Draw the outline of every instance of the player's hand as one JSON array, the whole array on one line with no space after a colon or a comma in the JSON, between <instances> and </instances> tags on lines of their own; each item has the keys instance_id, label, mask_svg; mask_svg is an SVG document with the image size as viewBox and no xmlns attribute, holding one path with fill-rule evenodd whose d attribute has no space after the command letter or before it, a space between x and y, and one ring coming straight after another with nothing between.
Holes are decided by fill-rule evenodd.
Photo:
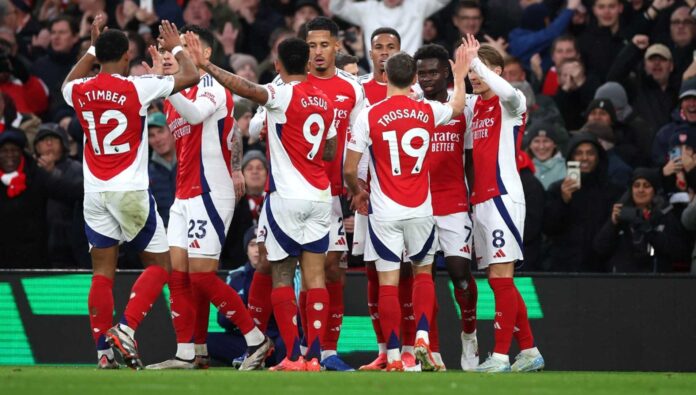
<instances>
[{"instance_id":1,"label":"player's hand","mask_svg":"<svg viewBox=\"0 0 696 395\"><path fill-rule=\"evenodd\" d=\"M343 219L343 223L344 229L346 233L354 233L354 225L355 221L354 216L350 216Z\"/></svg>"},{"instance_id":2,"label":"player's hand","mask_svg":"<svg viewBox=\"0 0 696 395\"><path fill-rule=\"evenodd\" d=\"M468 73L471 62L477 54L475 54L472 48L476 48L476 41L472 35L467 35L463 43L456 49L455 54L454 61L449 60L455 81L465 79Z\"/></svg>"},{"instance_id":3,"label":"player's hand","mask_svg":"<svg viewBox=\"0 0 696 395\"><path fill-rule=\"evenodd\" d=\"M472 34L468 34L462 38L462 45L465 50L465 60L470 64L474 59L478 57L478 51L480 47L480 43L475 38Z\"/></svg>"},{"instance_id":4,"label":"player's hand","mask_svg":"<svg viewBox=\"0 0 696 395\"><path fill-rule=\"evenodd\" d=\"M637 34L631 40L633 44L641 50L646 50L649 45L649 38L647 35L641 34Z\"/></svg>"},{"instance_id":5,"label":"player's hand","mask_svg":"<svg viewBox=\"0 0 696 395\"><path fill-rule=\"evenodd\" d=\"M682 148L681 164L683 165L683 170L688 173L689 172L696 168L696 158L693 153L692 153L686 151L691 151L684 148Z\"/></svg>"},{"instance_id":6,"label":"player's hand","mask_svg":"<svg viewBox=\"0 0 696 395\"><path fill-rule=\"evenodd\" d=\"M94 46L96 42L97 38L98 38L102 31L106 30L105 26L106 22L106 18L103 13L99 13L94 17L94 21L92 22L91 31L91 45Z\"/></svg>"},{"instance_id":7,"label":"player's hand","mask_svg":"<svg viewBox=\"0 0 696 395\"><path fill-rule=\"evenodd\" d=\"M163 20L159 27L160 34L159 39L160 44L165 51L171 52L176 46L182 45L179 33L175 25L167 20Z\"/></svg>"},{"instance_id":8,"label":"player's hand","mask_svg":"<svg viewBox=\"0 0 696 395\"><path fill-rule=\"evenodd\" d=\"M232 171L231 175L234 187L235 193L236 202L239 202L245 193L245 182L244 177L241 171L237 170Z\"/></svg>"},{"instance_id":9,"label":"player's hand","mask_svg":"<svg viewBox=\"0 0 696 395\"><path fill-rule=\"evenodd\" d=\"M572 194L577 191L580 187L576 181L570 178L565 178L561 186L561 196L563 200L566 204L569 203L572 198Z\"/></svg>"},{"instance_id":10,"label":"player's hand","mask_svg":"<svg viewBox=\"0 0 696 395\"><path fill-rule=\"evenodd\" d=\"M367 208L369 199L369 195L364 189L360 189L358 193L354 195L351 201L351 209L352 209L363 215L367 215Z\"/></svg>"},{"instance_id":11,"label":"player's hand","mask_svg":"<svg viewBox=\"0 0 696 395\"><path fill-rule=\"evenodd\" d=\"M567 4L567 8L571 10L575 10L579 7L582 2L581 0L568 0Z\"/></svg>"},{"instance_id":12,"label":"player's hand","mask_svg":"<svg viewBox=\"0 0 696 395\"><path fill-rule=\"evenodd\" d=\"M666 176L670 176L675 174L683 170L683 164L681 160L676 160L670 159L665 165L662 170L663 175Z\"/></svg>"},{"instance_id":13,"label":"player's hand","mask_svg":"<svg viewBox=\"0 0 696 395\"><path fill-rule=\"evenodd\" d=\"M509 45L503 37L499 37L498 39L495 39L491 36L486 34L484 37L486 43L492 46L504 57L508 56L507 49Z\"/></svg>"},{"instance_id":14,"label":"player's hand","mask_svg":"<svg viewBox=\"0 0 696 395\"><path fill-rule=\"evenodd\" d=\"M152 45L148 47L148 51L152 59L152 66L148 65L144 60L141 64L146 70L146 74L164 75L163 68L163 58L162 56L155 46Z\"/></svg>"},{"instance_id":15,"label":"player's hand","mask_svg":"<svg viewBox=\"0 0 696 395\"><path fill-rule=\"evenodd\" d=\"M623 204L619 203L615 203L617 204L614 204L612 209L611 220L614 225L617 225L620 212L623 206Z\"/></svg>"},{"instance_id":16,"label":"player's hand","mask_svg":"<svg viewBox=\"0 0 696 395\"><path fill-rule=\"evenodd\" d=\"M652 6L659 11L660 11L673 5L674 4L674 0L655 0L652 2Z\"/></svg>"},{"instance_id":17,"label":"player's hand","mask_svg":"<svg viewBox=\"0 0 696 395\"><path fill-rule=\"evenodd\" d=\"M188 51L194 63L198 68L202 68L206 62L200 42L199 38L192 32L187 32L185 35L185 39Z\"/></svg>"}]
</instances>

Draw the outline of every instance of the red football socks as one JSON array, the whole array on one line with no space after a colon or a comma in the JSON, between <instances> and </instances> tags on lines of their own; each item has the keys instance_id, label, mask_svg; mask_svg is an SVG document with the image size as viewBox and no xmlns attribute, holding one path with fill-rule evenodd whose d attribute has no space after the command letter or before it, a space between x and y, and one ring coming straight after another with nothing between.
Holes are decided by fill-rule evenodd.
<instances>
[{"instance_id":1,"label":"red football socks","mask_svg":"<svg viewBox=\"0 0 696 395\"><path fill-rule=\"evenodd\" d=\"M411 276L400 277L400 283L398 287L401 312L401 326L400 324L403 345L412 346L415 344L416 327L416 320L414 312L413 299L413 277Z\"/></svg>"},{"instance_id":2,"label":"red football socks","mask_svg":"<svg viewBox=\"0 0 696 395\"><path fill-rule=\"evenodd\" d=\"M431 322L430 323L429 339L430 343L430 348L432 352L440 352L439 335L439 327L437 319L439 309L439 305L436 297L435 304Z\"/></svg>"},{"instance_id":3,"label":"red football socks","mask_svg":"<svg viewBox=\"0 0 696 395\"><path fill-rule=\"evenodd\" d=\"M377 272L374 268L366 267L367 279L367 292L368 312L370 316L372 324L378 343L385 343L385 339L382 333L380 324L378 308L379 292L379 285Z\"/></svg>"},{"instance_id":4,"label":"red football socks","mask_svg":"<svg viewBox=\"0 0 696 395\"><path fill-rule=\"evenodd\" d=\"M454 288L455 297L460 309L461 315L462 331L468 334L473 333L476 329L477 296L478 296L476 281L472 275L467 282L467 289Z\"/></svg>"},{"instance_id":5,"label":"red football socks","mask_svg":"<svg viewBox=\"0 0 696 395\"><path fill-rule=\"evenodd\" d=\"M306 355L306 359L316 358L320 358L321 346L321 339L323 339L326 328L329 310L329 303L330 303L328 291L324 288L314 288L308 290L306 300L307 336L307 345L308 349Z\"/></svg>"},{"instance_id":6,"label":"red football socks","mask_svg":"<svg viewBox=\"0 0 696 395\"><path fill-rule=\"evenodd\" d=\"M113 295L112 291L113 287L113 280L101 275L94 274L92 278L91 286L89 291L88 302L89 316L93 339L99 348L101 342L103 346L104 335L112 325L114 305Z\"/></svg>"},{"instance_id":7,"label":"red football socks","mask_svg":"<svg viewBox=\"0 0 696 395\"><path fill-rule=\"evenodd\" d=\"M287 358L294 361L299 355L299 342L297 326L297 307L295 299L295 294L293 288L289 286L285 286L272 289L271 297L273 308L274 317L278 326L281 337L285 345Z\"/></svg>"},{"instance_id":8,"label":"red football socks","mask_svg":"<svg viewBox=\"0 0 696 395\"><path fill-rule=\"evenodd\" d=\"M494 352L499 354L508 355L513 335L513 330L517 316L517 296L515 287L512 278L489 278L489 283L494 293L495 301L494 336L495 341Z\"/></svg>"},{"instance_id":9,"label":"red football socks","mask_svg":"<svg viewBox=\"0 0 696 395\"><path fill-rule=\"evenodd\" d=\"M526 305L520 294L518 289L515 287L517 299L517 311L514 335L519 345L520 350L525 350L534 347L534 340L528 318L528 315Z\"/></svg>"},{"instance_id":10,"label":"red football socks","mask_svg":"<svg viewBox=\"0 0 696 395\"><path fill-rule=\"evenodd\" d=\"M234 289L229 286L222 280L218 277L216 272L205 272L203 273L191 273L190 276L192 286L198 288L217 309L223 315L237 326L244 335L250 332L255 326L241 298Z\"/></svg>"},{"instance_id":11,"label":"red football socks","mask_svg":"<svg viewBox=\"0 0 696 395\"><path fill-rule=\"evenodd\" d=\"M199 345L206 344L210 312L210 301L207 297L204 291L191 282L191 290L193 302L194 318L194 330L193 335L195 344ZM188 276L191 280L191 275Z\"/></svg>"},{"instance_id":12,"label":"red football socks","mask_svg":"<svg viewBox=\"0 0 696 395\"><path fill-rule=\"evenodd\" d=\"M151 265L144 270L132 287L130 299L125 309L124 315L124 319L121 323L126 325L135 331L149 311L159 295L161 294L163 286L167 283L169 276L168 272L163 268L159 266Z\"/></svg>"},{"instance_id":13,"label":"red football socks","mask_svg":"<svg viewBox=\"0 0 696 395\"><path fill-rule=\"evenodd\" d=\"M170 305L172 316L172 321L175 331L177 343L192 343L193 337L195 314L193 308L193 303L189 276L188 272L184 272L173 270L169 279L170 301Z\"/></svg>"},{"instance_id":14,"label":"red football socks","mask_svg":"<svg viewBox=\"0 0 696 395\"><path fill-rule=\"evenodd\" d=\"M429 332L435 305L435 289L431 273L422 273L415 276L415 279L413 285L413 307L416 325L416 329Z\"/></svg>"},{"instance_id":15,"label":"red football socks","mask_svg":"<svg viewBox=\"0 0 696 395\"><path fill-rule=\"evenodd\" d=\"M272 291L272 279L271 275L261 273L257 270L254 274L249 291L248 302L248 309L253 320L257 325L261 331L265 333L272 313L272 305L270 296Z\"/></svg>"},{"instance_id":16,"label":"red football socks","mask_svg":"<svg viewBox=\"0 0 696 395\"><path fill-rule=\"evenodd\" d=\"M308 337L307 318L306 314L307 296L307 290L300 290L298 299L299 305L298 306L301 324L303 337L304 341L308 344Z\"/></svg>"},{"instance_id":17,"label":"red football socks","mask_svg":"<svg viewBox=\"0 0 696 395\"><path fill-rule=\"evenodd\" d=\"M399 300L399 287L395 286L379 286L379 313L382 332L386 339L388 350L399 349L401 345L399 339L399 329L401 321L401 310Z\"/></svg>"},{"instance_id":18,"label":"red football socks","mask_svg":"<svg viewBox=\"0 0 696 395\"><path fill-rule=\"evenodd\" d=\"M337 345L340 334L344 311L344 303L343 284L340 282L326 282L326 288L329 298L329 308L328 313L327 326L323 336L321 346L322 350L337 350Z\"/></svg>"}]
</instances>

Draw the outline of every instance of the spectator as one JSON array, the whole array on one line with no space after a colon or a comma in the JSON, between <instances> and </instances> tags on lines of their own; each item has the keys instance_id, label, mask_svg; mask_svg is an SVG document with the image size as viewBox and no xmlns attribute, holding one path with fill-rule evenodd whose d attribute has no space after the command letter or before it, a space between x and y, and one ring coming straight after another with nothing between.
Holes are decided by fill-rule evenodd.
<instances>
[{"instance_id":1,"label":"spectator","mask_svg":"<svg viewBox=\"0 0 696 395\"><path fill-rule=\"evenodd\" d=\"M648 47L648 36L642 35L636 35L618 54L607 75L607 80L616 81L625 86L628 94L633 98L632 102L637 112L644 116L650 128L654 130L669 122L671 112L677 103L680 76L673 73L674 66L670 49L661 44L654 44ZM634 71L634 66L640 62L642 50L646 52L642 55L643 67L639 70Z\"/></svg>"},{"instance_id":2,"label":"spectator","mask_svg":"<svg viewBox=\"0 0 696 395\"><path fill-rule=\"evenodd\" d=\"M624 6L621 0L595 0L592 7L592 12L595 18L583 32L578 39L579 48L586 65L586 69L587 75L592 75L600 81L604 80L617 53L621 50L626 34L621 25L621 16Z\"/></svg>"},{"instance_id":3,"label":"spectator","mask_svg":"<svg viewBox=\"0 0 696 395\"><path fill-rule=\"evenodd\" d=\"M552 96L556 95L558 88L558 71L561 65L565 60L579 58L579 53L577 47L577 43L574 37L569 35L564 35L555 39L552 44L550 49L552 65L543 76L543 79L539 74L538 78L543 81L541 91L542 95Z\"/></svg>"},{"instance_id":4,"label":"spectator","mask_svg":"<svg viewBox=\"0 0 696 395\"><path fill-rule=\"evenodd\" d=\"M586 108L590 103L599 84L598 80L592 76L587 76L584 64L580 59L575 58L564 60L559 69L559 89L554 97L554 99L565 121L565 125L568 130L575 130L581 127L584 121L580 108Z\"/></svg>"},{"instance_id":5,"label":"spectator","mask_svg":"<svg viewBox=\"0 0 696 395\"><path fill-rule=\"evenodd\" d=\"M538 123L526 130L524 138L524 144L527 148L527 151L531 157L533 162L534 174L541 183L546 191L552 183L564 179L566 175L566 163L559 149L558 143L560 139L560 133L554 125L546 123Z\"/></svg>"},{"instance_id":6,"label":"spectator","mask_svg":"<svg viewBox=\"0 0 696 395\"><path fill-rule=\"evenodd\" d=\"M245 180L245 194L237 205L236 209L221 256L221 262L228 267L231 265L235 267L245 261L245 252L242 242L244 230L258 223L265 195L265 187L268 174L268 170L267 161L265 156L261 151L252 150L245 154L242 161L242 170Z\"/></svg>"},{"instance_id":7,"label":"spectator","mask_svg":"<svg viewBox=\"0 0 696 395\"><path fill-rule=\"evenodd\" d=\"M441 29L435 18L431 16L424 21L423 30L423 44L437 44L442 46L446 48L449 46L446 41L442 38Z\"/></svg>"},{"instance_id":8,"label":"spectator","mask_svg":"<svg viewBox=\"0 0 696 395\"><path fill-rule=\"evenodd\" d=\"M474 35L478 40L483 42L485 38L482 31L482 26L484 21L483 14L480 3L474 0L464 0L458 2L455 6L452 15L452 23L456 29L448 35L448 41L455 43L468 34Z\"/></svg>"},{"instance_id":9,"label":"spectator","mask_svg":"<svg viewBox=\"0 0 696 395\"><path fill-rule=\"evenodd\" d=\"M534 54L540 54L542 59L541 65L543 70L549 69L551 65L551 58L548 50L554 40L564 33L571 21L575 9L581 4L581 0L569 0L566 8L562 10L554 20L549 24L550 13L546 5L542 3L538 3L530 5L523 10L520 26L512 30L509 34L508 39L509 43L508 52L512 55L518 57L521 61L525 69L530 70L530 60Z\"/></svg>"},{"instance_id":10,"label":"spectator","mask_svg":"<svg viewBox=\"0 0 696 395\"><path fill-rule=\"evenodd\" d=\"M297 0L294 7L294 11L292 15L291 22L288 27L297 34L299 31L301 26L315 18L323 15L323 12L316 0Z\"/></svg>"},{"instance_id":11,"label":"spectator","mask_svg":"<svg viewBox=\"0 0 696 395\"><path fill-rule=\"evenodd\" d=\"M66 202L52 198L48 199L46 211L48 236L47 247L49 263L54 267L71 267L76 261L80 267L87 268L91 265L87 240L84 234L84 223L81 200ZM47 172L66 181L82 184L83 176L81 163L68 157L68 141L67 132L57 124L42 124L33 142L37 165Z\"/></svg>"},{"instance_id":12,"label":"spectator","mask_svg":"<svg viewBox=\"0 0 696 395\"><path fill-rule=\"evenodd\" d=\"M40 115L44 113L48 107L48 93L46 87L39 78L30 73L29 61L18 53L18 49L14 32L4 27L0 27L0 91L8 94L12 99L18 112L23 113L32 113Z\"/></svg>"},{"instance_id":13,"label":"spectator","mask_svg":"<svg viewBox=\"0 0 696 395\"><path fill-rule=\"evenodd\" d=\"M65 78L76 61L79 48L78 44L79 40L77 24L70 17L64 16L60 16L52 21L50 25L50 33L51 37L50 46L46 55L42 56L34 62L32 69L32 73L40 78L47 85L50 95L49 116L52 117L59 112L59 110L69 108L65 102L61 90L61 86Z\"/></svg>"},{"instance_id":14,"label":"spectator","mask_svg":"<svg viewBox=\"0 0 696 395\"><path fill-rule=\"evenodd\" d=\"M674 61L674 74L680 77L694 60L693 52L696 50L696 20L692 14L688 6L683 5L676 8L672 13L670 17L670 37L671 41L670 46ZM692 2L691 7L694 7Z\"/></svg>"},{"instance_id":15,"label":"spectator","mask_svg":"<svg viewBox=\"0 0 696 395\"><path fill-rule=\"evenodd\" d=\"M258 83L258 63L253 56L240 53L236 53L230 56L230 65L234 73L246 79L255 83ZM235 95L235 100L240 96Z\"/></svg>"},{"instance_id":16,"label":"spectator","mask_svg":"<svg viewBox=\"0 0 696 395\"><path fill-rule=\"evenodd\" d=\"M242 134L243 142L243 152L248 152L252 150L256 150L264 153L266 149L265 143L259 139L253 139L249 133L249 128L250 122L257 109L257 105L247 99L242 98L235 101L234 112L233 116L234 116Z\"/></svg>"},{"instance_id":17,"label":"spectator","mask_svg":"<svg viewBox=\"0 0 696 395\"><path fill-rule=\"evenodd\" d=\"M511 83L511 85L522 92L525 96L527 108L527 128L531 128L538 123L547 123L552 124L559 129L561 140L559 144L563 146L567 141L568 135L564 125L564 120L553 98L543 95L536 95L530 83L525 80Z\"/></svg>"},{"instance_id":18,"label":"spectator","mask_svg":"<svg viewBox=\"0 0 696 395\"><path fill-rule=\"evenodd\" d=\"M275 62L278 58L278 45L287 38L295 36L295 33L291 30L284 27L277 28L271 33L268 44L270 47L270 53L258 66L259 79L260 83L269 83L276 77Z\"/></svg>"},{"instance_id":19,"label":"spectator","mask_svg":"<svg viewBox=\"0 0 696 395\"><path fill-rule=\"evenodd\" d=\"M543 265L550 270L561 272L605 272L605 266L599 255L592 250L594 237L609 217L612 205L620 196L622 189L611 183L607 173L607 157L602 147L594 136L586 133L578 133L570 139L566 159L580 162L581 180L579 185L569 177L551 184L547 192L544 214L544 232L550 240L549 261Z\"/></svg>"},{"instance_id":20,"label":"spectator","mask_svg":"<svg viewBox=\"0 0 696 395\"><path fill-rule=\"evenodd\" d=\"M696 78L692 78L682 82L679 94L679 107L672 112L672 122L665 125L658 131L653 144L652 157L653 164L657 166L662 166L668 161L669 143L673 136L681 131L692 129L696 129Z\"/></svg>"},{"instance_id":21,"label":"spectator","mask_svg":"<svg viewBox=\"0 0 696 395\"><path fill-rule=\"evenodd\" d=\"M342 52L338 52L336 55L336 67L340 69L349 73L357 78L360 71L360 69L358 65L359 59L352 55L346 54Z\"/></svg>"},{"instance_id":22,"label":"spectator","mask_svg":"<svg viewBox=\"0 0 696 395\"><path fill-rule=\"evenodd\" d=\"M535 168L529 156L523 151L518 151L517 158L517 165L521 180L526 204L526 211L524 227L523 240L524 259L521 268L516 268L517 270L521 269L527 271L540 271L541 267L542 241L543 241L542 230L543 218L545 203L545 191L543 186L535 176Z\"/></svg>"},{"instance_id":23,"label":"spectator","mask_svg":"<svg viewBox=\"0 0 696 395\"><path fill-rule=\"evenodd\" d=\"M688 230L693 237L694 232L696 232L696 199L693 199L696 195L692 195L691 200L689 204L681 214L681 222L684 228ZM692 274L696 273L696 246L695 244L691 254L690 270Z\"/></svg>"},{"instance_id":24,"label":"spectator","mask_svg":"<svg viewBox=\"0 0 696 395\"><path fill-rule=\"evenodd\" d=\"M47 245L47 231L48 227L46 218L47 200L53 198L72 202L83 197L82 178L73 179L61 178L58 171L48 172L40 168L36 161L24 151L28 141L23 133L16 129L9 129L0 134L0 216L6 226L0 227L0 264L6 268L48 268Z\"/></svg>"},{"instance_id":25,"label":"spectator","mask_svg":"<svg viewBox=\"0 0 696 395\"><path fill-rule=\"evenodd\" d=\"M25 0L12 0L12 4L14 5L16 16L16 24L15 28L18 53L27 58L30 54L33 38L38 35L41 29L41 26L36 18L32 14L32 10L31 6L33 2Z\"/></svg>"},{"instance_id":26,"label":"spectator","mask_svg":"<svg viewBox=\"0 0 696 395\"><path fill-rule=\"evenodd\" d=\"M587 122L597 123L608 127L612 130L613 143L616 148L616 152L621 159L627 164L632 167L637 167L646 160L640 156L641 148L641 142L645 140L641 135L648 132L639 130L635 130L619 121L613 102L609 99L602 98L593 100L588 107L585 113Z\"/></svg>"},{"instance_id":27,"label":"spectator","mask_svg":"<svg viewBox=\"0 0 696 395\"><path fill-rule=\"evenodd\" d=\"M269 5L261 0L248 0L241 2L237 1L228 3L240 20L241 26L240 38L237 42L236 52L246 53L252 55L259 61L265 58L269 53L269 41L271 33L277 28L285 25L284 18Z\"/></svg>"},{"instance_id":28,"label":"spectator","mask_svg":"<svg viewBox=\"0 0 696 395\"><path fill-rule=\"evenodd\" d=\"M176 187L177 160L175 146L175 138L168 127L164 113L159 112L148 114L148 143L152 151L150 157L148 169L150 184L150 189L155 200L158 212L163 221L165 229L168 225L170 207L174 202Z\"/></svg>"},{"instance_id":29,"label":"spectator","mask_svg":"<svg viewBox=\"0 0 696 395\"><path fill-rule=\"evenodd\" d=\"M212 4L205 0L189 0L186 4L183 13L183 20L186 25L196 25L206 29L212 30L215 27L211 25L213 20Z\"/></svg>"},{"instance_id":30,"label":"spectator","mask_svg":"<svg viewBox=\"0 0 696 395\"><path fill-rule=\"evenodd\" d=\"M617 151L615 144L616 142L616 136L611 126L602 123L590 121L582 127L581 132L586 132L594 135L602 146L607 156L607 162L608 166L607 170L610 180L615 184L622 187L628 186L632 175L632 169L621 157Z\"/></svg>"},{"instance_id":31,"label":"spectator","mask_svg":"<svg viewBox=\"0 0 696 395\"><path fill-rule=\"evenodd\" d=\"M671 203L675 204L678 209L682 209L684 207L676 204L684 204L689 203L690 197L689 193L693 193L696 188L696 157L693 155L696 150L696 129L678 131L671 139L669 146L670 148L669 159L662 169L664 191L669 195Z\"/></svg>"},{"instance_id":32,"label":"spectator","mask_svg":"<svg viewBox=\"0 0 696 395\"><path fill-rule=\"evenodd\" d=\"M674 209L660 193L659 189L661 184L659 174L655 169L637 168L633 174L631 186L621 199L613 205L611 215L594 239L594 249L600 255L607 258L607 272L671 272L675 263L687 260L689 242Z\"/></svg>"},{"instance_id":33,"label":"spectator","mask_svg":"<svg viewBox=\"0 0 696 395\"><path fill-rule=\"evenodd\" d=\"M397 30L401 36L401 49L412 55L422 44L422 32L424 20L447 5L450 0L431 0L427 1L417 0L384 0L380 2L373 0L369 0L362 2L356 2L352 0L330 0L330 8L332 13L350 23L361 26L363 30L364 43L370 43L373 31L381 27L389 26Z\"/></svg>"}]
</instances>

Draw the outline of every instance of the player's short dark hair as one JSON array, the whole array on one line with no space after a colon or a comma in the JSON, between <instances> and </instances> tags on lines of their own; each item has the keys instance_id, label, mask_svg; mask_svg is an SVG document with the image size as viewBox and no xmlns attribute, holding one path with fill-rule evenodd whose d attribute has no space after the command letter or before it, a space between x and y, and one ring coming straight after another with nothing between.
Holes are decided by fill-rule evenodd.
<instances>
[{"instance_id":1,"label":"player's short dark hair","mask_svg":"<svg viewBox=\"0 0 696 395\"><path fill-rule=\"evenodd\" d=\"M129 45L129 41L125 33L122 31L114 29L109 29L100 34L95 43L96 57L99 63L106 63L118 61L128 51Z\"/></svg>"},{"instance_id":2,"label":"player's short dark hair","mask_svg":"<svg viewBox=\"0 0 696 395\"><path fill-rule=\"evenodd\" d=\"M61 22L66 22L68 25L73 35L75 35L79 33L79 27L78 23L75 19L70 16L66 15L61 15L50 21L49 27L49 32L55 24Z\"/></svg>"},{"instance_id":3,"label":"player's short dark hair","mask_svg":"<svg viewBox=\"0 0 696 395\"><path fill-rule=\"evenodd\" d=\"M477 9L482 12L481 7L481 6L478 1L472 0L465 0L458 2L455 6L453 11L455 16L456 15L457 15L461 9Z\"/></svg>"},{"instance_id":4,"label":"player's short dark hair","mask_svg":"<svg viewBox=\"0 0 696 395\"><path fill-rule=\"evenodd\" d=\"M412 56L405 52L401 51L390 56L387 61L385 67L387 78L390 83L398 88L406 88L411 86L414 80L416 73L416 62Z\"/></svg>"},{"instance_id":5,"label":"player's short dark hair","mask_svg":"<svg viewBox=\"0 0 696 395\"><path fill-rule=\"evenodd\" d=\"M288 74L293 75L302 75L306 74L306 67L309 60L309 45L303 40L293 37L283 40L278 47L278 57Z\"/></svg>"},{"instance_id":6,"label":"player's short dark hair","mask_svg":"<svg viewBox=\"0 0 696 395\"><path fill-rule=\"evenodd\" d=\"M306 40L309 31L327 31L330 33L331 37L338 38L339 27L334 21L326 17L322 16L318 16L305 24L303 29L300 29L299 35L302 39Z\"/></svg>"},{"instance_id":7,"label":"player's short dark hair","mask_svg":"<svg viewBox=\"0 0 696 395\"><path fill-rule=\"evenodd\" d=\"M392 35L396 37L400 45L401 43L401 37L397 30L390 27L381 27L373 31L370 41L372 42L376 36L384 34L388 34Z\"/></svg>"},{"instance_id":8,"label":"player's short dark hair","mask_svg":"<svg viewBox=\"0 0 696 395\"><path fill-rule=\"evenodd\" d=\"M494 47L488 44L482 44L478 51L478 56L487 66L492 68L499 67L503 70L505 65L503 57Z\"/></svg>"},{"instance_id":9,"label":"player's short dark hair","mask_svg":"<svg viewBox=\"0 0 696 395\"><path fill-rule=\"evenodd\" d=\"M188 24L183 26L180 31L182 34L190 31L198 36L201 41L209 48L213 48L215 43L215 39L213 33L209 30L205 28L201 27L197 25Z\"/></svg>"},{"instance_id":10,"label":"player's short dark hair","mask_svg":"<svg viewBox=\"0 0 696 395\"><path fill-rule=\"evenodd\" d=\"M416 61L426 59L437 59L445 65L449 65L449 52L443 46L436 44L426 44L418 49L414 55L414 60Z\"/></svg>"},{"instance_id":11,"label":"player's short dark hair","mask_svg":"<svg viewBox=\"0 0 696 395\"><path fill-rule=\"evenodd\" d=\"M335 60L335 64L339 69L343 69L346 65L355 63L356 64L358 63L359 59L355 56L341 52L337 52Z\"/></svg>"}]
</instances>

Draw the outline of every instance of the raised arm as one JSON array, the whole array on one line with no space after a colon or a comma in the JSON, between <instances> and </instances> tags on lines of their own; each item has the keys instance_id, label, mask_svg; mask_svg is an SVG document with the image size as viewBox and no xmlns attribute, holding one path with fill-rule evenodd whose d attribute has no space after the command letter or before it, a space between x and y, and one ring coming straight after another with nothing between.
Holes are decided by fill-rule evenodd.
<instances>
[{"instance_id":1,"label":"raised arm","mask_svg":"<svg viewBox=\"0 0 696 395\"><path fill-rule=\"evenodd\" d=\"M173 53L179 65L179 71L173 75L174 81L174 86L172 90L172 94L195 85L199 82L200 76L196 66L189 55L182 48L179 33L175 25L164 19L159 27L160 33L160 42L164 50Z\"/></svg>"},{"instance_id":2,"label":"raised arm","mask_svg":"<svg viewBox=\"0 0 696 395\"><path fill-rule=\"evenodd\" d=\"M253 83L232 73L226 71L214 65L204 58L199 39L192 32L187 32L185 36L188 49L197 66L203 69L225 87L234 93L253 101L261 105L265 105L268 101L268 92L263 86Z\"/></svg>"},{"instance_id":3,"label":"raised arm","mask_svg":"<svg viewBox=\"0 0 696 395\"><path fill-rule=\"evenodd\" d=\"M358 25L362 25L364 21L363 17L369 9L369 4L366 2L356 2L353 0L330 0L329 5L330 11L334 14L348 22Z\"/></svg>"},{"instance_id":4,"label":"raised arm","mask_svg":"<svg viewBox=\"0 0 696 395\"><path fill-rule=\"evenodd\" d=\"M66 77L62 85L61 89L65 88L68 83L74 80L87 77L92 69L96 60L96 56L94 48L97 39L104 28L106 21L104 15L100 13L95 17L91 27L91 44L90 48L74 66Z\"/></svg>"},{"instance_id":5,"label":"raised arm","mask_svg":"<svg viewBox=\"0 0 696 395\"><path fill-rule=\"evenodd\" d=\"M463 112L466 104L466 94L465 79L468 73L471 61L476 52L478 44L472 35L467 35L462 45L458 47L455 53L455 60L450 62L451 67L453 74L454 87L453 94L447 105L452 108L452 117L457 116Z\"/></svg>"},{"instance_id":6,"label":"raised arm","mask_svg":"<svg viewBox=\"0 0 696 395\"><path fill-rule=\"evenodd\" d=\"M502 77L496 73L480 60L477 54L472 54L473 57L471 61L470 69L477 73L483 82L485 82L490 88L499 98L502 105L511 112L516 113L518 108L522 107L524 96L520 93ZM477 40L475 46L477 52L480 46ZM473 48L469 45L466 52L471 52Z\"/></svg>"}]
</instances>

